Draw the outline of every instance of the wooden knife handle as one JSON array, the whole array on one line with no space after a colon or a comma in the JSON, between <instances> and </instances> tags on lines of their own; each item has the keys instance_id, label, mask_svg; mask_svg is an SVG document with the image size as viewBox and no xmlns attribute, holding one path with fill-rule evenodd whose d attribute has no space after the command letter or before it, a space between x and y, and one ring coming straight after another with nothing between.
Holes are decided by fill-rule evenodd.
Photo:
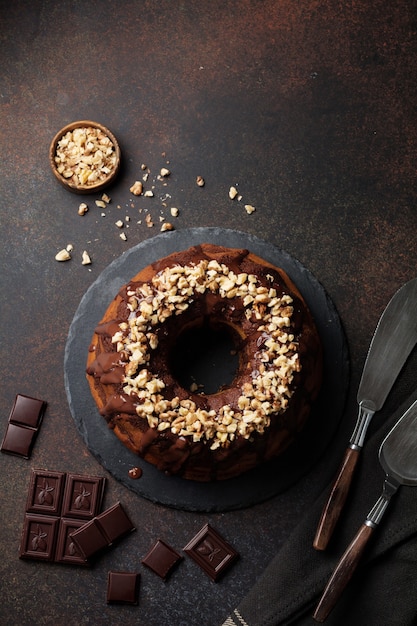
<instances>
[{"instance_id":1,"label":"wooden knife handle","mask_svg":"<svg viewBox=\"0 0 417 626\"><path fill-rule=\"evenodd\" d=\"M357 534L344 553L330 578L314 613L313 617L316 622L324 622L336 604L338 600L351 578L359 562L365 547L374 529L375 528L364 523L360 528Z\"/></svg>"},{"instance_id":2,"label":"wooden knife handle","mask_svg":"<svg viewBox=\"0 0 417 626\"><path fill-rule=\"evenodd\" d=\"M352 449L350 446L346 451L327 502L323 509L316 533L313 543L313 547L317 550L325 550L329 542L340 515L345 503L350 487L361 448Z\"/></svg>"}]
</instances>

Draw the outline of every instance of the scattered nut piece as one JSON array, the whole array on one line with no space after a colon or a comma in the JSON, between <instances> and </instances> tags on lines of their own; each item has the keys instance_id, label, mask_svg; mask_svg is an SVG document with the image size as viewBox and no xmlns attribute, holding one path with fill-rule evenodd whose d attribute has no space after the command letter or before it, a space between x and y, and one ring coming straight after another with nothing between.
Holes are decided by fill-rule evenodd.
<instances>
[{"instance_id":1,"label":"scattered nut piece","mask_svg":"<svg viewBox=\"0 0 417 626\"><path fill-rule=\"evenodd\" d=\"M67 252L69 252L69 253L73 251L73 246L72 244L68 244L66 247Z\"/></svg>"},{"instance_id":2,"label":"scattered nut piece","mask_svg":"<svg viewBox=\"0 0 417 626\"><path fill-rule=\"evenodd\" d=\"M60 261L67 261L71 259L71 256L67 249L63 249L57 253L55 257L55 260Z\"/></svg>"},{"instance_id":3,"label":"scattered nut piece","mask_svg":"<svg viewBox=\"0 0 417 626\"><path fill-rule=\"evenodd\" d=\"M109 204L111 201L111 199L107 194L103 193L102 196L102 200L107 204Z\"/></svg>"},{"instance_id":4,"label":"scattered nut piece","mask_svg":"<svg viewBox=\"0 0 417 626\"><path fill-rule=\"evenodd\" d=\"M102 208L106 208L106 203L102 200L95 200L95 203L97 207Z\"/></svg>"},{"instance_id":5,"label":"scattered nut piece","mask_svg":"<svg viewBox=\"0 0 417 626\"><path fill-rule=\"evenodd\" d=\"M203 177L201 176L197 176L196 181L197 186L202 187L205 185L205 181Z\"/></svg>"},{"instance_id":6,"label":"scattered nut piece","mask_svg":"<svg viewBox=\"0 0 417 626\"><path fill-rule=\"evenodd\" d=\"M173 206L170 210L171 216L176 217L178 216L179 212L178 208L174 207Z\"/></svg>"},{"instance_id":7,"label":"scattered nut piece","mask_svg":"<svg viewBox=\"0 0 417 626\"><path fill-rule=\"evenodd\" d=\"M150 214L147 214L145 218L146 223L149 228L154 226L154 224L152 220L152 218Z\"/></svg>"},{"instance_id":8,"label":"scattered nut piece","mask_svg":"<svg viewBox=\"0 0 417 626\"><path fill-rule=\"evenodd\" d=\"M248 204L244 206L247 213L248 214L250 215L251 214L256 210L254 206Z\"/></svg>"},{"instance_id":9,"label":"scattered nut piece","mask_svg":"<svg viewBox=\"0 0 417 626\"><path fill-rule=\"evenodd\" d=\"M79 207L78 208L78 214L81 216L86 215L84 214L88 211L88 207L86 203L80 203Z\"/></svg>"},{"instance_id":10,"label":"scattered nut piece","mask_svg":"<svg viewBox=\"0 0 417 626\"><path fill-rule=\"evenodd\" d=\"M124 225L123 221L121 220L119 220L115 222L115 224L118 228L122 228Z\"/></svg>"},{"instance_id":11,"label":"scattered nut piece","mask_svg":"<svg viewBox=\"0 0 417 626\"><path fill-rule=\"evenodd\" d=\"M91 259L87 251L83 251L82 256L82 265L87 265L91 264Z\"/></svg>"},{"instance_id":12,"label":"scattered nut piece","mask_svg":"<svg viewBox=\"0 0 417 626\"><path fill-rule=\"evenodd\" d=\"M166 168L162 168L160 171L160 175L163 177L166 177L170 175L170 170Z\"/></svg>"},{"instance_id":13,"label":"scattered nut piece","mask_svg":"<svg viewBox=\"0 0 417 626\"><path fill-rule=\"evenodd\" d=\"M161 232L168 231L170 231L175 230L173 225L172 224L168 222L164 222L161 227Z\"/></svg>"},{"instance_id":14,"label":"scattered nut piece","mask_svg":"<svg viewBox=\"0 0 417 626\"><path fill-rule=\"evenodd\" d=\"M149 190L147 190L144 194L145 197L154 197L154 195L153 191Z\"/></svg>"},{"instance_id":15,"label":"scattered nut piece","mask_svg":"<svg viewBox=\"0 0 417 626\"><path fill-rule=\"evenodd\" d=\"M130 192L135 195L138 196L142 194L143 190L143 185L141 181L135 181L135 183L130 188Z\"/></svg>"},{"instance_id":16,"label":"scattered nut piece","mask_svg":"<svg viewBox=\"0 0 417 626\"><path fill-rule=\"evenodd\" d=\"M229 190L229 198L231 199L235 199L238 194L238 193L237 189L233 186L231 186Z\"/></svg>"},{"instance_id":17,"label":"scattered nut piece","mask_svg":"<svg viewBox=\"0 0 417 626\"><path fill-rule=\"evenodd\" d=\"M126 241L127 239L127 237L125 233L123 232L121 233L119 234L121 235L119 235L122 240Z\"/></svg>"},{"instance_id":18,"label":"scattered nut piece","mask_svg":"<svg viewBox=\"0 0 417 626\"><path fill-rule=\"evenodd\" d=\"M142 164L141 166L141 170L143 170L143 171L147 169L147 168L146 164Z\"/></svg>"}]
</instances>

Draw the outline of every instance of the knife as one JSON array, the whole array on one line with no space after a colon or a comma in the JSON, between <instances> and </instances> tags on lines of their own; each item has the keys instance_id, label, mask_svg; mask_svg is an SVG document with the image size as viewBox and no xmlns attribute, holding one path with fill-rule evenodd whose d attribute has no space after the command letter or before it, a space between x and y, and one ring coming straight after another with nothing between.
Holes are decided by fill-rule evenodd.
<instances>
[{"instance_id":1,"label":"knife","mask_svg":"<svg viewBox=\"0 0 417 626\"><path fill-rule=\"evenodd\" d=\"M417 279L413 279L402 286L393 296L381 316L372 339L364 367L357 395L359 410L357 422L334 482L327 502L324 506L313 543L314 549L325 550L329 542L346 500L360 452L364 444L366 433L374 413L382 408L387 396L417 341Z\"/></svg>"},{"instance_id":2,"label":"knife","mask_svg":"<svg viewBox=\"0 0 417 626\"><path fill-rule=\"evenodd\" d=\"M415 401L397 422L385 438L380 447L379 458L382 467L385 472L385 478L381 495L369 513L365 521L344 553L329 580L313 616L316 621L324 622L335 605L341 594L350 580L360 560L366 546L375 529L379 525L391 499L401 485L417 486L417 401Z\"/></svg>"}]
</instances>

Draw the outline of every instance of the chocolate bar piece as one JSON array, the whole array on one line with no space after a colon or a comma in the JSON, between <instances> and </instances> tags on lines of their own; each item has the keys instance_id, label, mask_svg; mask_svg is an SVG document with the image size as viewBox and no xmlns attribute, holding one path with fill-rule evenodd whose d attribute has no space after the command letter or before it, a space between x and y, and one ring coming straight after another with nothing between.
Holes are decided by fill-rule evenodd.
<instances>
[{"instance_id":1,"label":"chocolate bar piece","mask_svg":"<svg viewBox=\"0 0 417 626\"><path fill-rule=\"evenodd\" d=\"M75 532L80 527L85 524L84 520L66 519L61 517L59 526L55 557L55 562L76 565L81 565L88 566L89 563L71 537L71 533Z\"/></svg>"},{"instance_id":2,"label":"chocolate bar piece","mask_svg":"<svg viewBox=\"0 0 417 626\"><path fill-rule=\"evenodd\" d=\"M160 539L158 539L151 548L147 554L142 560L142 564L149 568L166 581L176 565L182 560L182 556L176 552L173 548Z\"/></svg>"},{"instance_id":3,"label":"chocolate bar piece","mask_svg":"<svg viewBox=\"0 0 417 626\"><path fill-rule=\"evenodd\" d=\"M37 431L33 429L9 423L2 443L1 450L4 452L29 459L31 454L32 448L36 437Z\"/></svg>"},{"instance_id":4,"label":"chocolate bar piece","mask_svg":"<svg viewBox=\"0 0 417 626\"><path fill-rule=\"evenodd\" d=\"M105 479L102 477L88 476L72 474L67 474L67 478L65 491L62 510L62 516L88 520L96 516L100 509L104 493Z\"/></svg>"},{"instance_id":5,"label":"chocolate bar piece","mask_svg":"<svg viewBox=\"0 0 417 626\"><path fill-rule=\"evenodd\" d=\"M207 523L184 548L184 552L194 560L212 580L216 582L234 562L238 558L238 554L221 536L218 532Z\"/></svg>"},{"instance_id":6,"label":"chocolate bar piece","mask_svg":"<svg viewBox=\"0 0 417 626\"><path fill-rule=\"evenodd\" d=\"M96 521L107 539L109 545L120 539L124 536L135 530L135 527L129 518L120 502L119 502L114 505L96 517Z\"/></svg>"},{"instance_id":7,"label":"chocolate bar piece","mask_svg":"<svg viewBox=\"0 0 417 626\"><path fill-rule=\"evenodd\" d=\"M65 481L65 473L61 472L42 470L32 470L29 486L26 508L27 512L44 514L48 515L59 516L61 512L61 506Z\"/></svg>"},{"instance_id":8,"label":"chocolate bar piece","mask_svg":"<svg viewBox=\"0 0 417 626\"><path fill-rule=\"evenodd\" d=\"M9 418L9 422L15 424L32 428L34 429L38 429L41 423L46 407L46 402L38 399L20 394L17 394Z\"/></svg>"},{"instance_id":9,"label":"chocolate bar piece","mask_svg":"<svg viewBox=\"0 0 417 626\"><path fill-rule=\"evenodd\" d=\"M22 533L19 557L24 558L46 561L52 561L54 558L55 545L59 520L59 518L44 515L26 514Z\"/></svg>"},{"instance_id":10,"label":"chocolate bar piece","mask_svg":"<svg viewBox=\"0 0 417 626\"><path fill-rule=\"evenodd\" d=\"M46 406L46 402L31 397L17 394L9 418L8 423L1 447L1 451L28 459L30 456L43 416Z\"/></svg>"},{"instance_id":11,"label":"chocolate bar piece","mask_svg":"<svg viewBox=\"0 0 417 626\"><path fill-rule=\"evenodd\" d=\"M134 530L135 528L122 506L120 502L114 505L96 517L86 523L70 535L86 559L90 559L105 548Z\"/></svg>"},{"instance_id":12,"label":"chocolate bar piece","mask_svg":"<svg viewBox=\"0 0 417 626\"><path fill-rule=\"evenodd\" d=\"M110 571L108 575L107 592L107 603L112 604L121 604L138 605L138 595L140 580L140 574L132 572L120 572Z\"/></svg>"}]
</instances>

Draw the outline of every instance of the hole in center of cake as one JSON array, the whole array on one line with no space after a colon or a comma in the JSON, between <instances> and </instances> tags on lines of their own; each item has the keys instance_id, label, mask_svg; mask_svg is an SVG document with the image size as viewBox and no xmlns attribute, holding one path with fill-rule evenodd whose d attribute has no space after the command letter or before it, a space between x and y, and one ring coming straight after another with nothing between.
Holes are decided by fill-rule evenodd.
<instances>
[{"instance_id":1,"label":"hole in center of cake","mask_svg":"<svg viewBox=\"0 0 417 626\"><path fill-rule=\"evenodd\" d=\"M236 376L239 364L239 359L236 349L236 340L233 329L223 324L211 325L207 321L200 325L185 329L179 334L171 354L171 372L181 386L188 390L203 394L213 394L232 384Z\"/></svg>"}]
</instances>

